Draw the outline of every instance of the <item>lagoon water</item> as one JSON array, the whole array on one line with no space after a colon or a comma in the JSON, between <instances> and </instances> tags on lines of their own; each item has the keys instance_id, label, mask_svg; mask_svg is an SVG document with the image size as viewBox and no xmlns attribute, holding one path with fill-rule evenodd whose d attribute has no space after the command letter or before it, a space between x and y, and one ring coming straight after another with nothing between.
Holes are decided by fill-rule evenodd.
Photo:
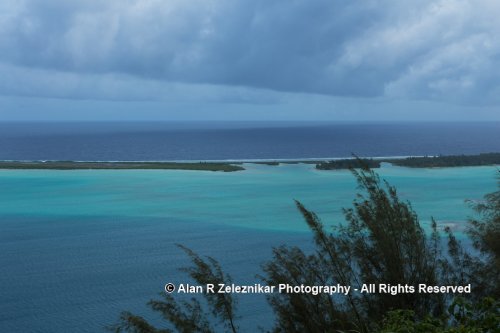
<instances>
[{"instance_id":1,"label":"lagoon water","mask_svg":"<svg viewBox=\"0 0 500 333\"><path fill-rule=\"evenodd\" d=\"M272 245L295 244L310 248L310 238L304 223L294 207L293 199L297 199L316 212L328 226L343 222L341 208L350 206L356 192L356 184L348 171L316 171L313 165L297 164L276 166L245 164L247 170L233 173L195 171L132 170L113 171L107 170L52 171L48 170L0 170L0 263L2 270L0 277L0 332L102 332L105 325L115 324L121 310L130 310L157 322L158 317L144 304L162 292L165 282L189 282L177 269L186 265L186 257L174 244L181 243L203 254L217 257L239 285L255 282L260 263L270 258ZM482 167L429 169L414 169L386 166L379 170L381 176L397 187L402 197L411 201L425 226L433 215L441 226L449 225L459 232L463 229L466 218L472 214L464 199L479 200L483 195L496 189L496 167ZM263 296L244 295L240 298L240 325L250 331L259 325L270 329L271 318Z\"/></svg>"}]
</instances>

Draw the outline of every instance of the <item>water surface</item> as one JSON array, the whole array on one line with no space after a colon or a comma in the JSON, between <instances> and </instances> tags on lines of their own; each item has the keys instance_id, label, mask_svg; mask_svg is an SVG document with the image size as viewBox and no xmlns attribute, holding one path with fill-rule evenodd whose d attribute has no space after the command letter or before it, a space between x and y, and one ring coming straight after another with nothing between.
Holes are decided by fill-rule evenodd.
<instances>
[{"instance_id":1,"label":"water surface","mask_svg":"<svg viewBox=\"0 0 500 333\"><path fill-rule=\"evenodd\" d=\"M500 151L500 122L438 123L416 123L388 122L384 123L340 122L200 122L180 123L176 122L136 123L90 123L0 123L0 160L78 160L82 161L157 160L291 159L337 157L349 157L354 153L360 156L388 156L470 154Z\"/></svg>"},{"instance_id":2,"label":"water surface","mask_svg":"<svg viewBox=\"0 0 500 333\"><path fill-rule=\"evenodd\" d=\"M229 173L193 171L153 170L88 170L66 171L44 170L0 170L0 264L4 273L0 276L0 332L100 332L105 324L114 323L120 312L126 309L142 314L153 320L159 319L146 308L145 303L159 293L166 282L186 282L185 277L176 270L185 265L187 259L174 243L184 244L199 252L218 258L237 283L253 283L261 263L270 257L272 245L295 244L310 248L310 238L304 223L294 206L293 199L301 200L307 207L314 210L330 225L342 222L341 208L350 206L356 192L356 184L348 171L317 171L310 165L287 165L273 166L248 164L246 171ZM433 215L441 225L450 225L460 232L470 211L464 199L477 200L496 189L495 167L479 167L431 169L412 169L396 167L380 168L381 175L397 187L402 197L411 201L425 226ZM271 327L271 318L263 297L247 295L241 298L241 326L251 331L257 324Z\"/></svg>"}]
</instances>

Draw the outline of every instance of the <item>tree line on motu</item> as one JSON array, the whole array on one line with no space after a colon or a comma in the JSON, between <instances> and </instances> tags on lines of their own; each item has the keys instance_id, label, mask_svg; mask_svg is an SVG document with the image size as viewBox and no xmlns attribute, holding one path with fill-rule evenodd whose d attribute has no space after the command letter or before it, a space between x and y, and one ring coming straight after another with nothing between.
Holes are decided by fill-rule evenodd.
<instances>
[{"instance_id":1,"label":"tree line on motu","mask_svg":"<svg viewBox=\"0 0 500 333\"><path fill-rule=\"evenodd\" d=\"M477 218L469 221L467 232L473 246L464 246L448 227L441 232L433 219L431 232L424 231L410 203L400 199L395 188L382 179L371 168L351 169L360 187L351 208L344 209L345 223L328 232L317 215L296 201L297 207L311 231L316 251L309 253L299 247L282 245L273 249L273 258L263 264L263 282L268 285L286 283L296 285L351 285L389 283L393 285L464 285L471 284L474 291L465 298L447 294L402 293L397 295L374 293L351 293L344 297L332 297L327 294L269 294L267 300L274 314L274 321L268 332L385 332L433 332L437 333L468 332L500 332L500 190L487 195L481 203L471 203L476 212ZM119 323L110 328L116 332L155 333L174 332L239 332L237 299L234 294L205 293L199 299L179 300L169 294L163 294L162 299L149 301L149 307L161 314L165 321L163 328L155 327L144 318L128 312L122 312ZM183 270L200 285L225 283L232 284L231 278L214 258L201 256L189 249L182 247L193 263Z\"/></svg>"},{"instance_id":2,"label":"tree line on motu","mask_svg":"<svg viewBox=\"0 0 500 333\"><path fill-rule=\"evenodd\" d=\"M500 153L483 153L476 155L459 155L411 157L403 158L380 158L374 159L362 158L342 159L323 162L316 164L316 168L319 170L333 170L355 168L359 168L363 166L368 166L371 168L380 168L382 162L390 163L397 166L418 168L439 167L455 167L472 166L495 165L500 164Z\"/></svg>"}]
</instances>

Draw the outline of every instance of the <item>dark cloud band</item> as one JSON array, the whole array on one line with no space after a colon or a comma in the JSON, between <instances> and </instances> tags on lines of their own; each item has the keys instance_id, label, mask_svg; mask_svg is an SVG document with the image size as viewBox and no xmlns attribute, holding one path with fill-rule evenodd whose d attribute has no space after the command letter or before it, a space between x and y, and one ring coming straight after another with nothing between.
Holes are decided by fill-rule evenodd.
<instances>
[{"instance_id":1,"label":"dark cloud band","mask_svg":"<svg viewBox=\"0 0 500 333\"><path fill-rule=\"evenodd\" d=\"M289 92L368 97L390 96L406 98L482 103L498 103L500 44L497 38L500 25L493 15L500 11L500 3L493 1L365 1L361 2L318 0L279 0L127 1L6 0L1 4L0 29L0 59L2 67L33 68L50 72L78 75L124 75L143 79L173 82L247 87ZM101 96L105 90L112 94L113 87L101 88L95 94ZM92 95L92 84L85 86L85 95Z\"/></svg>"}]
</instances>

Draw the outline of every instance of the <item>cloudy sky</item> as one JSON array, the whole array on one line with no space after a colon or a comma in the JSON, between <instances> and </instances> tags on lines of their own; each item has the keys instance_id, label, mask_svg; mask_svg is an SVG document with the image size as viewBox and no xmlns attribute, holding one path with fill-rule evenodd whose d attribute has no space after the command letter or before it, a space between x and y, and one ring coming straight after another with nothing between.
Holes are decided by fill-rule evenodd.
<instances>
[{"instance_id":1,"label":"cloudy sky","mask_svg":"<svg viewBox=\"0 0 500 333\"><path fill-rule=\"evenodd\" d=\"M500 120L500 1L492 0L397 1L371 0L361 1L323 0L1 0L0 5L0 120L352 120Z\"/></svg>"}]
</instances>

